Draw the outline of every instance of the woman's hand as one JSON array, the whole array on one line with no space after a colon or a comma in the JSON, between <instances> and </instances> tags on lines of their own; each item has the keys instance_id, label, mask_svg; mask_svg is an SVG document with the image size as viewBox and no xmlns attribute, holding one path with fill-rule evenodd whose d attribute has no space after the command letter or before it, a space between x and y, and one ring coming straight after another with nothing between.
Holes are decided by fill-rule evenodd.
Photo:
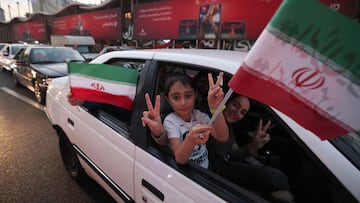
<instances>
[{"instance_id":1,"label":"woman's hand","mask_svg":"<svg viewBox=\"0 0 360 203\"><path fill-rule=\"evenodd\" d=\"M267 123L263 128L263 122L260 118L257 131L255 136L251 144L252 146L251 152L253 152L262 147L270 140L270 135L267 133L266 132L270 126L271 122L270 119Z\"/></svg>"},{"instance_id":2,"label":"woman's hand","mask_svg":"<svg viewBox=\"0 0 360 203\"><path fill-rule=\"evenodd\" d=\"M211 73L208 74L209 87L208 96L208 104L210 109L217 109L224 97L224 93L222 89L221 85L223 78L223 72L220 72L218 77L216 83L214 83Z\"/></svg>"}]
</instances>

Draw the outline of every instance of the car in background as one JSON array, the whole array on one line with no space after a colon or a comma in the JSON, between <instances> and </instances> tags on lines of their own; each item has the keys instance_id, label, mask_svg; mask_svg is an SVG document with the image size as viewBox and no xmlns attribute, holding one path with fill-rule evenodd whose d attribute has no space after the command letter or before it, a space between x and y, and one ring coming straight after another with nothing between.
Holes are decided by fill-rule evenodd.
<instances>
[{"instance_id":1,"label":"car in background","mask_svg":"<svg viewBox=\"0 0 360 203\"><path fill-rule=\"evenodd\" d=\"M105 46L93 59L103 54L114 51L119 51L132 50L141 49L141 48L130 46Z\"/></svg>"},{"instance_id":2,"label":"car in background","mask_svg":"<svg viewBox=\"0 0 360 203\"><path fill-rule=\"evenodd\" d=\"M77 51L69 47L58 47L39 45L33 45L21 49L14 58L16 61L16 66L13 70L13 80L16 86L25 86L30 90L34 92L37 101L41 104L45 104L45 99L48 82L55 78L67 75L68 74L67 67L67 62L84 62L85 60L83 56Z\"/></svg>"},{"instance_id":3,"label":"car in background","mask_svg":"<svg viewBox=\"0 0 360 203\"><path fill-rule=\"evenodd\" d=\"M19 43L10 43L8 44L4 44L0 51L0 69L4 71L6 70L11 71L16 66L14 61L13 59L17 52L22 48L27 46L27 44Z\"/></svg>"},{"instance_id":4,"label":"car in background","mask_svg":"<svg viewBox=\"0 0 360 203\"><path fill-rule=\"evenodd\" d=\"M233 51L186 49L158 49L156 50L137 50L106 53L93 60L90 64L105 64L134 69L139 72L133 108L125 112L121 108L100 103L86 102L79 106L71 106L67 100L67 96L70 90L68 77L56 78L49 84L46 99L46 113L59 139L59 150L65 167L69 175L79 182L88 176L98 182L117 202L268 202L263 195L245 189L210 170L204 169L190 162L184 165L177 164L169 147L161 147L155 143L148 128L142 126L141 117L147 108L144 96L148 92L154 104L155 96L163 93L164 77L171 72L181 72L193 77L199 73L211 73L215 76L220 72L224 72L224 88L242 63L246 53ZM268 161L279 161L281 170L288 176L295 202L360 202L360 139L358 134L351 134L323 141L288 117L272 107L253 100L252 105L242 124L244 132L256 129L260 118L272 121L268 132L272 139L259 151L259 155L267 156ZM166 115L169 111L164 102L161 102L161 115Z\"/></svg>"},{"instance_id":5,"label":"car in background","mask_svg":"<svg viewBox=\"0 0 360 203\"><path fill-rule=\"evenodd\" d=\"M3 47L9 43L0 43L0 49L1 51Z\"/></svg>"}]
</instances>

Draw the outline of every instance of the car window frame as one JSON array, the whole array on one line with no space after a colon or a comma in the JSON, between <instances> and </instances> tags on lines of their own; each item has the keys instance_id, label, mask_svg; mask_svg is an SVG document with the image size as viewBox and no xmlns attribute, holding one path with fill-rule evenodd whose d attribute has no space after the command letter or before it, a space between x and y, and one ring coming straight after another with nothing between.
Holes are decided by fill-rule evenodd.
<instances>
[{"instance_id":1,"label":"car window frame","mask_svg":"<svg viewBox=\"0 0 360 203\"><path fill-rule=\"evenodd\" d=\"M193 181L197 184L202 187L228 202L250 202L267 201L250 191L238 186L215 173L209 170L200 167L190 162L184 165L177 164L172 154L172 151L166 146L160 146L155 143L151 136L150 130L146 127L145 128L140 125L136 125L137 129L132 132L136 132L135 144L164 163ZM160 68L159 66L167 63L188 68L192 70L211 71L219 71L204 67L181 63L177 63L162 61L151 60L148 65L142 72L146 77L142 77L139 81L140 87L137 96L139 97L134 104L134 106L138 107L136 114L133 114L133 118L132 123L141 117L144 110L147 109L145 102L145 93L149 93L151 99L153 103L157 93L158 79ZM130 132L130 136L134 136L134 133ZM229 75L231 74L227 73L225 74ZM144 140L144 134L146 138ZM188 67L193 67L193 69Z\"/></svg>"}]
</instances>

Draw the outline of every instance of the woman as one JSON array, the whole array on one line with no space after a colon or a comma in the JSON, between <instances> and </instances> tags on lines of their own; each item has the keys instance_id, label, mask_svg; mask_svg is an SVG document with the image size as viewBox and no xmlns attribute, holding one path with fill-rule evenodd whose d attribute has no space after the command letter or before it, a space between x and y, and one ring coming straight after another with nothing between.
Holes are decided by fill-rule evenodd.
<instances>
[{"instance_id":1,"label":"woman","mask_svg":"<svg viewBox=\"0 0 360 203\"><path fill-rule=\"evenodd\" d=\"M248 98L244 96L233 94L230 98L223 112L223 114L229 127L229 138L227 142L220 142L211 139L207 144L210 154L211 166L212 170L224 177L237 184L248 189L258 192L266 196L270 199L285 202L292 202L293 197L289 191L289 184L287 176L280 170L263 164L255 158L258 150L270 140L270 136L266 132L270 125L270 121L267 122L265 126L263 126L263 122L260 118L258 125L257 131L253 133L253 138L249 140L246 144L239 146L236 141L236 136L234 132L236 122L241 121L250 109L250 102Z\"/></svg>"}]
</instances>

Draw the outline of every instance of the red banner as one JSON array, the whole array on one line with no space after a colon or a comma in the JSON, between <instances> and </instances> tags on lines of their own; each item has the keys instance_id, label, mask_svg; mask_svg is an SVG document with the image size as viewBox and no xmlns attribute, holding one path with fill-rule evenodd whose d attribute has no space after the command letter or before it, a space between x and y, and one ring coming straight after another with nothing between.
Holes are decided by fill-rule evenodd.
<instances>
[{"instance_id":1,"label":"red banner","mask_svg":"<svg viewBox=\"0 0 360 203\"><path fill-rule=\"evenodd\" d=\"M52 35L69 35L92 36L96 40L121 40L121 8L114 8L116 9L111 9L74 15L62 17L57 18L52 21Z\"/></svg>"},{"instance_id":2,"label":"red banner","mask_svg":"<svg viewBox=\"0 0 360 203\"><path fill-rule=\"evenodd\" d=\"M47 38L47 35L44 22L42 21L32 21L34 22L18 23L13 25L13 29L16 41L32 42L37 41L42 42L46 42Z\"/></svg>"},{"instance_id":3,"label":"red banner","mask_svg":"<svg viewBox=\"0 0 360 203\"><path fill-rule=\"evenodd\" d=\"M173 39L187 40L196 39L257 39L260 34L275 12L282 0L196 0L168 0L166 1L134 5L134 38L140 40ZM351 17L353 17L356 6L356 0L319 0L331 8Z\"/></svg>"}]
</instances>

